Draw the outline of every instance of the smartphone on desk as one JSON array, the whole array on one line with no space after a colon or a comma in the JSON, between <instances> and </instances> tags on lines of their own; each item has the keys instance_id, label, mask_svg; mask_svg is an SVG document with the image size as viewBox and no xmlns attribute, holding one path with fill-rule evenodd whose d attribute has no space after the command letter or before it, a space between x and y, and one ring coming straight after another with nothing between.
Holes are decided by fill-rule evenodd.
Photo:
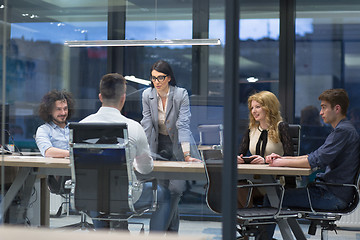
<instances>
[{"instance_id":1,"label":"smartphone on desk","mask_svg":"<svg viewBox=\"0 0 360 240\"><path fill-rule=\"evenodd\" d=\"M251 162L254 158L255 157L243 156L242 159L243 159L245 164L250 164Z\"/></svg>"}]
</instances>

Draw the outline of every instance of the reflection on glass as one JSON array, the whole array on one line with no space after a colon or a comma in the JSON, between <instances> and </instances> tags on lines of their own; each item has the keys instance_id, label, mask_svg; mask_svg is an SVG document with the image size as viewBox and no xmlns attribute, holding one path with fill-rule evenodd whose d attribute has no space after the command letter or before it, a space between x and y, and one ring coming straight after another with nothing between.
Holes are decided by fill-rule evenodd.
<instances>
[{"instance_id":1,"label":"reflection on glass","mask_svg":"<svg viewBox=\"0 0 360 240\"><path fill-rule=\"evenodd\" d=\"M359 28L360 20L359 13L357 4L354 5L353 1L342 1L341 5L330 2L324 5L322 1L312 1L311 4L307 2L298 1L296 7L296 40L295 93L295 118L298 122L302 121L304 110L309 110L309 106L319 106L318 97L322 91L332 88L345 88L349 95L350 100L350 104L348 117L353 119L356 126L356 117L353 113L357 113L356 106L360 99L358 92L359 91L360 83L358 76L360 73L360 62L359 40L358 36L360 32ZM324 138L329 130L322 124L318 128L324 133L322 134L317 131L307 131L309 124L304 124L302 132L305 139L301 146L309 146L309 148L303 149L303 154L307 153L323 143ZM318 144L307 144L316 139L320 142ZM319 109L316 118L318 119Z\"/></svg>"}]
</instances>

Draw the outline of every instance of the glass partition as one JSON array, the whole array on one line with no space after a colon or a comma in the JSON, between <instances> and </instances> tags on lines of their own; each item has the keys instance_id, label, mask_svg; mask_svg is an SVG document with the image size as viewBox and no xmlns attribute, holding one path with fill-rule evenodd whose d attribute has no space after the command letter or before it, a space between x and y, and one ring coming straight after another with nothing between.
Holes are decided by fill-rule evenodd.
<instances>
[{"instance_id":1,"label":"glass partition","mask_svg":"<svg viewBox=\"0 0 360 240\"><path fill-rule=\"evenodd\" d=\"M359 32L358 27L360 23L359 13L360 7L358 3L353 1L343 1L340 5L331 2L313 1L297 1L296 10L296 70L295 81L296 85L295 106L295 118L302 126L303 143L301 145L301 154L306 154L318 148L322 143L330 130L331 126L325 126L319 115L320 107L320 103L318 97L322 91L331 88L343 88L348 92L350 100L350 104L348 112L348 118L352 120L356 127L359 128L358 106L359 98L358 94L360 83L357 76L360 70L358 46L359 44Z\"/></svg>"},{"instance_id":2,"label":"glass partition","mask_svg":"<svg viewBox=\"0 0 360 240\"><path fill-rule=\"evenodd\" d=\"M98 98L98 87L100 78L107 72L122 69L121 74L149 80L150 68L155 61L162 59L169 62L175 74L178 86L186 89L189 95L191 116L190 129L196 144L200 144L199 125L219 125L223 123L225 21L225 2L217 0L212 0L201 4L197 1L167 1L163 0L147 1L138 0L122 1L95 1L85 0L72 2L64 1L42 0L30 1L14 0L7 3L8 14L7 19L6 72L2 71L6 85L6 98L4 102L9 110L9 132L13 140L10 144L23 153L39 151L34 139L37 128L44 123L39 116L38 111L40 101L47 92L54 89L64 89L72 93L75 99L75 112L69 121L78 121L97 111L101 104ZM278 0L269 2L255 11L253 3L244 1L240 14L240 54L239 77L240 93L239 108L241 133L245 130L248 120L248 113L246 100L249 94L257 90L270 90L277 94L278 84L279 4ZM184 226L190 221L198 221L206 230L207 220L214 220L215 235L221 235L221 217L209 209L206 203L205 191L207 182L204 174L201 180L187 179L184 193L179 204L180 214ZM220 38L221 46L133 47L120 47L116 49L103 47L71 48L64 46L64 41L115 39L136 40L163 39ZM142 108L141 99L142 93L148 86L128 81L126 102L122 112L126 116L139 122L142 118ZM34 208L35 204L28 204L27 209L28 215L33 217L28 219L28 224L33 225L41 224L37 219L39 210ZM56 196L50 195L50 215L54 215L59 208ZM33 195L28 202L39 202L39 196ZM116 59L118 66L113 66L109 59ZM10 216L5 222L13 223L14 219ZM9 215L16 215L16 210L10 210ZM202 234L207 234L205 229Z\"/></svg>"},{"instance_id":3,"label":"glass partition","mask_svg":"<svg viewBox=\"0 0 360 240\"><path fill-rule=\"evenodd\" d=\"M13 0L0 1L1 59L1 82L2 144L15 154L40 154L34 136L38 127L44 123L38 113L40 101L47 92L54 89L60 90L64 89L72 93L75 100L75 112L69 120L77 122L90 114L95 113L101 105L98 95L99 91L99 79L108 72L115 72L149 81L151 64L162 58L172 66L179 87L185 88L189 95L191 116L190 130L197 146L203 144L200 134L203 125L223 125L224 97L225 71L225 2L221 0L202 1L150 0L95 1L89 0L67 1L43 0ZM359 17L360 5L354 1L344 1L340 3L333 1L315 1L297 0L296 8L295 96L289 91L287 95L295 98L295 122L302 125L301 153L307 153L322 142L328 131L317 114L319 110L318 95L327 88L342 87L348 91L351 103L348 115L358 127L360 121L358 105L359 76ZM252 1L240 0L239 37L240 46L238 76L239 92L238 109L239 119L237 140L239 144L249 123L248 96L256 91L269 90L279 97L279 53L280 15L279 0L263 1ZM186 179L184 192L179 203L180 217L180 235L193 234L194 227L203 236L212 239L222 238L221 216L210 210L206 202L207 181L204 173L199 177ZM221 46L177 46L103 47L70 48L64 45L64 41L122 39L130 40L165 39L188 39L194 38L220 38ZM17 202L15 198L5 216L5 223L17 223L35 226L42 224L41 208L47 204L40 199L40 192L48 187L43 179L33 179L35 183L25 208L27 218L18 219ZM143 118L142 92L150 86L127 80L127 98L121 114L138 122ZM51 195L49 204L50 228L70 223L57 221L51 216L56 214L63 200L58 196ZM4 193L8 190L14 179L6 179L19 172L19 168L7 168L1 179ZM319 125L319 132L307 130L308 124L304 116L316 116L310 122ZM64 206L59 213L80 216ZM149 214L135 220L145 222L148 231ZM215 148L221 145L220 141L211 144ZM284 85L293 80L287 79Z\"/></svg>"},{"instance_id":4,"label":"glass partition","mask_svg":"<svg viewBox=\"0 0 360 240\"><path fill-rule=\"evenodd\" d=\"M301 124L301 145L300 154L307 154L315 150L323 144L327 136L333 128L329 125L324 123L319 114L320 108L320 102L317 97L325 90L332 88L343 88L349 93L350 104L347 116L359 131L359 109L358 107L360 82L358 76L360 68L359 55L359 29L360 20L359 15L360 7L358 2L352 1L342 1L340 5L334 2L310 1L297 1L296 8L296 20L295 81L295 121ZM302 185L315 178L315 174L311 174L309 178L303 178ZM342 220L345 225L349 220ZM358 216L357 212L354 216Z\"/></svg>"},{"instance_id":5,"label":"glass partition","mask_svg":"<svg viewBox=\"0 0 360 240\"><path fill-rule=\"evenodd\" d=\"M7 3L8 14L6 56L6 71L0 71L6 84L6 105L9 110L9 132L13 140L12 144L25 155L30 153L39 154L34 137L38 127L44 123L38 113L40 101L45 94L54 89L60 90L64 89L72 93L75 100L75 111L70 120L76 122L97 111L101 104L98 98L99 88L99 81L104 74L122 69L121 74L149 81L151 65L161 58L171 64L178 86L186 89L189 95L191 115L190 130L198 146L200 139L198 126L206 124L222 124L223 98L224 34L224 3L220 1L211 1L206 9L207 15L223 24L220 28L212 24L207 28L201 26L194 30L193 3L189 1L182 2L174 1L93 1L87 0L72 2L45 0L31 1L16 0ZM199 47L186 46L170 47L120 47L116 49L103 47L70 48L64 45L64 41L89 40L104 40L123 35L123 39L134 40L159 39L191 39L195 33L204 31L212 38L220 38L223 45ZM221 219L207 207L205 199L206 178L204 173L199 180L188 179L179 205L181 220L181 229L195 220L203 229L207 224L204 220L214 219L215 235L221 235ZM4 223L18 223L36 226L41 224L39 213L41 206L40 193L43 182L36 180L33 192L25 208L27 218L19 221L17 207L9 207ZM139 122L142 118L142 93L148 86L127 80L127 100L122 111L123 115ZM193 59L195 47L198 53L206 57L206 64L202 64L197 76L202 79L203 84L199 84L199 79L193 77L193 67L200 64ZM50 216L55 216L63 200L52 194L50 198ZM72 210L68 210L65 203L60 214L74 213ZM113 67L109 59L117 59L118 66ZM57 226L50 217L50 228ZM208 79L202 76L211 76L212 83L208 85ZM195 21L208 22L209 17ZM145 215L144 219L147 224L150 215ZM123 17L123 22L117 22Z\"/></svg>"}]
</instances>

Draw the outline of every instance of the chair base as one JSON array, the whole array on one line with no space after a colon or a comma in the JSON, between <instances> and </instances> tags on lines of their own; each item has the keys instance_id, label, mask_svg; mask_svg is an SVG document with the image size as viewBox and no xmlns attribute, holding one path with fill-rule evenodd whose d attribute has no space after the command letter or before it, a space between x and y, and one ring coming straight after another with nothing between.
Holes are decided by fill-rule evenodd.
<instances>
[{"instance_id":1,"label":"chair base","mask_svg":"<svg viewBox=\"0 0 360 240\"><path fill-rule=\"evenodd\" d=\"M79 223L72 224L61 227L62 228L78 228L83 230L88 229L95 230L95 229L94 225L87 222L86 219L86 214L82 213L81 214L81 219Z\"/></svg>"},{"instance_id":2,"label":"chair base","mask_svg":"<svg viewBox=\"0 0 360 240\"><path fill-rule=\"evenodd\" d=\"M321 228L321 239L324 240L328 239L328 231L335 231L335 233L337 233L336 228L337 230L337 225L335 224L335 220L331 219L317 219L315 218L311 219L307 218L311 221L308 231L309 236L310 235L314 235L316 234L317 226L320 226Z\"/></svg>"}]
</instances>

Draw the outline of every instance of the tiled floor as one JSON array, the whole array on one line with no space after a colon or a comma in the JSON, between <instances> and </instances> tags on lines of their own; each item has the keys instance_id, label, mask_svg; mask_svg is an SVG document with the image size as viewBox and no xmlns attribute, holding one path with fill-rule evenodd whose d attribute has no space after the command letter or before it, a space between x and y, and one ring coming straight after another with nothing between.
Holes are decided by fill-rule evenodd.
<instances>
[{"instance_id":1,"label":"tiled floor","mask_svg":"<svg viewBox=\"0 0 360 240\"><path fill-rule=\"evenodd\" d=\"M199 221L181 220L180 226L179 235L202 235L205 239L214 240L221 240L221 222L213 221ZM344 230L338 230L337 233L333 232L329 232L328 236L330 240L340 240L349 239L360 240L360 233L359 229L350 229ZM74 215L66 216L66 215L59 218L50 218L50 228L57 228L66 225L79 222L80 220L80 216ZM138 234L140 230L140 225L136 224L130 224L129 227L131 234ZM148 234L148 224L149 220L140 218L138 219L132 219L131 221L141 222L145 224L145 234ZM313 240L321 239L320 234L320 228L315 236L306 235L307 238ZM277 229L274 236L277 239L282 239L281 235L278 229ZM307 233L308 225L306 224L300 224L304 232ZM90 223L92 221L89 219Z\"/></svg>"}]
</instances>

